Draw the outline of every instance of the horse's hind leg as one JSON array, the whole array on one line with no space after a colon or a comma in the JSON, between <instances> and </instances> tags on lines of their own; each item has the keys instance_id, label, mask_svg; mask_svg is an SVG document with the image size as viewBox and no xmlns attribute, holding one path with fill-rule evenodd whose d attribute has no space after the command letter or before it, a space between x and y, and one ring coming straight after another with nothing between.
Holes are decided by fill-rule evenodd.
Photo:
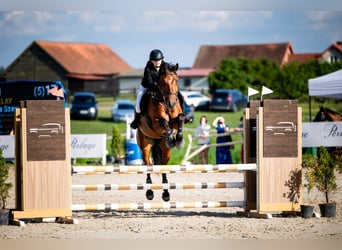
<instances>
[{"instance_id":1,"label":"horse's hind leg","mask_svg":"<svg viewBox=\"0 0 342 250\"><path fill-rule=\"evenodd\" d=\"M146 191L146 197L148 200L152 200L154 198L154 194L153 190L149 189ZM149 172L147 175L146 183L148 184L152 184L152 180Z\"/></svg>"},{"instance_id":2,"label":"horse's hind leg","mask_svg":"<svg viewBox=\"0 0 342 250\"><path fill-rule=\"evenodd\" d=\"M162 199L166 202L170 200L170 193L169 195L168 189L165 189L163 190ZM166 178L166 173L163 173L162 176L162 183L168 183L167 176Z\"/></svg>"},{"instance_id":3,"label":"horse's hind leg","mask_svg":"<svg viewBox=\"0 0 342 250\"><path fill-rule=\"evenodd\" d=\"M153 190L149 189L146 191L146 197L148 200L152 200L154 198L154 194ZM152 180L149 172L147 175L146 183L148 184L152 184Z\"/></svg>"}]
</instances>

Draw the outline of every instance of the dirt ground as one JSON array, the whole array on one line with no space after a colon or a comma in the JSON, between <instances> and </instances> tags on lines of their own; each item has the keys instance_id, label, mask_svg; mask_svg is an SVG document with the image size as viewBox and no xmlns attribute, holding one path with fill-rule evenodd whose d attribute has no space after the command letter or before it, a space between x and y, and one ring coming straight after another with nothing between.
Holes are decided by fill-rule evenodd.
<instances>
[{"instance_id":1,"label":"dirt ground","mask_svg":"<svg viewBox=\"0 0 342 250\"><path fill-rule=\"evenodd\" d=\"M33 221L25 223L25 226L0 226L0 239L208 239L218 239L222 240L237 239L342 239L342 176L340 173L337 177L338 188L333 197L337 204L337 214L335 218L315 218L305 219L299 216L285 216L281 214L274 214L272 219L247 218L239 216L236 212L244 210L242 208L182 209L166 209L122 211L73 212L73 217L79 224L65 224L53 222L37 223ZM146 202L144 189L135 191L73 191L72 204ZM233 200L243 200L244 194L243 189L210 189L180 190L170 190L171 201L210 201ZM112 174L104 175L72 175L72 184L107 184L111 183L124 184L145 182L145 175L129 174L116 175ZM169 182L181 183L215 181L242 181L244 175L240 173L192 174L168 174ZM315 212L319 212L318 203L323 201L323 194L312 192L309 199L314 201ZM154 202L161 202L161 190L156 190ZM161 183L161 175L152 175L154 183ZM308 201L307 193L304 189L303 196L303 203ZM9 207L13 206L13 201L9 200Z\"/></svg>"}]
</instances>

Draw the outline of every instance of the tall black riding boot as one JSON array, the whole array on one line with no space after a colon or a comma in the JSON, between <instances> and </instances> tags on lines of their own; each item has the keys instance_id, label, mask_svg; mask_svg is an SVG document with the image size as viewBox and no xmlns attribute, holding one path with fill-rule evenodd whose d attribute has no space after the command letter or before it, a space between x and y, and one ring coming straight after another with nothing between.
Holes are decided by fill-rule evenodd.
<instances>
[{"instance_id":1,"label":"tall black riding boot","mask_svg":"<svg viewBox=\"0 0 342 250\"><path fill-rule=\"evenodd\" d=\"M138 126L139 121L142 115L140 114L142 113L139 113L135 112L134 119L130 125L130 126L132 129L136 129Z\"/></svg>"}]
</instances>

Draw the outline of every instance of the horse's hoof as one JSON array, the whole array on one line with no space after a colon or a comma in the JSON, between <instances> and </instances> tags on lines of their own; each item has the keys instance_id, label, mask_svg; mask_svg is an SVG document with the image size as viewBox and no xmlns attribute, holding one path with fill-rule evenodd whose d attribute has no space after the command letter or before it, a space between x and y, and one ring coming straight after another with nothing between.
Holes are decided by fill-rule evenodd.
<instances>
[{"instance_id":1,"label":"horse's hoof","mask_svg":"<svg viewBox=\"0 0 342 250\"><path fill-rule=\"evenodd\" d=\"M149 200L153 200L154 196L154 194L152 190L147 190L146 193L146 198Z\"/></svg>"},{"instance_id":2,"label":"horse's hoof","mask_svg":"<svg viewBox=\"0 0 342 250\"><path fill-rule=\"evenodd\" d=\"M170 199L170 195L168 191L169 190L164 190L163 194L162 195L162 199L166 202L168 202Z\"/></svg>"},{"instance_id":3,"label":"horse's hoof","mask_svg":"<svg viewBox=\"0 0 342 250\"><path fill-rule=\"evenodd\" d=\"M176 143L176 147L179 148L183 148L184 146L184 140L180 141L177 141Z\"/></svg>"},{"instance_id":4,"label":"horse's hoof","mask_svg":"<svg viewBox=\"0 0 342 250\"><path fill-rule=\"evenodd\" d=\"M171 148L175 147L175 141L173 140L167 140L166 142L166 146L167 148Z\"/></svg>"}]
</instances>

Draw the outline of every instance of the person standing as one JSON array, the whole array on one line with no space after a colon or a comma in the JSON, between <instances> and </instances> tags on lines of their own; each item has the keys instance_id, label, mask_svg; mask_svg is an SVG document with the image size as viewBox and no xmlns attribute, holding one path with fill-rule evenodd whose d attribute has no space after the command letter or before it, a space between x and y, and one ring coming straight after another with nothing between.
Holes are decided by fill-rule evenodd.
<instances>
[{"instance_id":1,"label":"person standing","mask_svg":"<svg viewBox=\"0 0 342 250\"><path fill-rule=\"evenodd\" d=\"M215 129L216 129L217 133L217 134L223 136L218 136L216 140L217 144L229 142L233 141L230 135L223 135L221 134L229 133L229 128L228 124L225 123L225 120L223 116L219 116L214 119L214 120L212 124ZM227 146L217 146L216 149L216 164L232 164L232 159L229 145L225 145Z\"/></svg>"},{"instance_id":2,"label":"person standing","mask_svg":"<svg viewBox=\"0 0 342 250\"><path fill-rule=\"evenodd\" d=\"M195 130L195 137L198 138L198 146L209 145L210 143L210 136L209 138L210 130L210 126L207 122L207 117L204 115L200 117L200 121L198 125ZM208 159L209 147L207 147L200 152L199 153L199 163L202 164L208 164Z\"/></svg>"}]
</instances>

